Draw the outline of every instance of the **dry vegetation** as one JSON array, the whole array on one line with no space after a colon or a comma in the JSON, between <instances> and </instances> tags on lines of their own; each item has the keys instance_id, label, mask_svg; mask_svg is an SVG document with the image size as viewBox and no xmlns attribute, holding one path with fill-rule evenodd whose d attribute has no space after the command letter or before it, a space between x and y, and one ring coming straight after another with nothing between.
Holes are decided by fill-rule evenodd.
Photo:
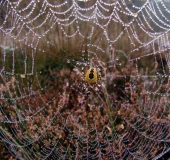
<instances>
[{"instance_id":1,"label":"dry vegetation","mask_svg":"<svg viewBox=\"0 0 170 160\"><path fill-rule=\"evenodd\" d=\"M28 76L23 73L23 60L26 57L21 54L25 49L28 57L27 65L27 72L30 73L32 68L32 58L31 54L32 49L28 46L17 41L13 41L14 46L20 46L14 53L16 54L15 61L15 72L19 74L12 76L4 76L1 72L0 82L1 86L0 95L6 96L0 103L0 107L4 109L0 114L0 120L1 130L9 140L19 146L22 145L21 141L28 140L36 142L26 147L16 148L8 143L4 143L5 139L0 138L0 159L5 159L12 160L17 159L9 153L8 147L12 150L16 150L18 155L25 159L29 159L27 148L31 156L43 154L45 148L54 147L56 152L60 153L64 150L62 146L68 149L65 159L71 159L71 154L76 158L83 159L86 152L83 147L82 152L74 146L87 145L90 141L94 141L89 150L90 154L102 153L102 159L105 160L109 159L107 155L111 152L118 156L118 159L123 159L123 151L136 145L133 138L134 136L138 140L145 141L151 144L152 140L146 138L150 135L155 141L157 137L155 131L164 126L164 132L159 132L159 137L168 135L169 127L168 110L165 106L168 100L162 97L150 95L143 89L149 86L152 93L159 87L160 79L156 78L149 78L150 82L157 81L154 88L150 87L154 84L146 84L146 80L139 76L144 75L154 74L158 71L162 72L162 61L156 56L157 63L149 63L156 58L152 56L145 60L143 59L137 63L138 69L136 69L136 63L130 63L128 59L137 57L143 54L144 50L140 50L132 55L128 54L131 49L129 39L126 34L114 44L115 53L114 57L110 57L109 47L107 41L103 36L100 27L96 26L92 40L84 39L77 35L72 38L66 38L60 29L60 25L56 24L54 28L45 36L40 41L34 56L35 64L34 71L38 76L38 81L35 75ZM103 82L101 81L92 87L84 81L74 68L81 72L81 68L77 67L76 62L82 60L82 49L86 57L89 50L89 43L99 46L107 52L103 53L97 50L97 57L105 63L109 60L115 61L118 57L115 67L109 67L106 65L107 71L106 75L107 79ZM118 24L114 25L114 29L111 23L107 31L109 35L115 37L125 28ZM152 158L163 151L163 143L159 141L156 145L158 148L150 152L148 157ZM6 71L11 71L12 67L11 63L12 59L12 55L8 54L6 58L5 64L1 62L0 67L5 66ZM89 29L94 24L91 22L85 24L81 23L80 28L87 37L89 33ZM160 90L163 94L170 85L167 77ZM140 155L145 155L145 150L151 149L148 144L145 149L138 147L135 151ZM24 118L24 121L16 123L3 123L7 118L17 120ZM16 99L24 92L29 93L29 98ZM74 32L76 26L70 26L66 29L68 33ZM41 29L34 32L42 32L49 28L48 24ZM7 36L6 43L7 47L11 45L10 37ZM3 62L3 50L0 50L0 61ZM104 144L102 149L94 144ZM35 94L32 94L28 85L32 85L32 90ZM131 78L130 76L137 75L141 78ZM85 85L90 92L88 95L84 87ZM143 125L139 133L137 127ZM90 51L96 51L96 48L91 47ZM143 36L143 34L138 33L139 38ZM148 41L149 37L144 37L145 41ZM72 62L70 64L66 63L68 59ZM0 31L0 37L5 35ZM0 39L0 44L3 44L3 39ZM39 25L36 21L33 26ZM155 111L150 110L155 106ZM42 87L43 91L39 86L39 82ZM56 145L57 140L61 143ZM168 66L165 64L166 72ZM41 112L36 111L43 108ZM24 31L20 36L24 36ZM119 75L124 75L124 77L119 77ZM10 100L13 96L15 100ZM115 123L110 123L113 119ZM51 46L47 41L51 42ZM22 5L25 5L25 0ZM1 16L0 23L2 22ZM125 17L120 18L125 19Z\"/></svg>"},{"instance_id":2,"label":"dry vegetation","mask_svg":"<svg viewBox=\"0 0 170 160\"><path fill-rule=\"evenodd\" d=\"M75 157L83 158L81 153L75 148L75 145L79 146L80 144L79 138L89 136L87 141L82 139L84 145L89 141L93 140L97 143L106 143L106 146L100 151L107 156L102 156L104 160L108 159L107 153L111 152L111 149L117 155L121 154L125 147L129 148L136 144L124 144L123 139L128 138L129 143L133 141L133 133L136 137L137 133L139 139L144 139L152 133L152 130L148 130L151 124L157 123L164 125L165 129L168 125L166 119L168 112L163 111L166 103L166 99L156 99L157 103L151 103L158 109L152 114L150 114L150 107L151 96L147 93L142 91L145 82L141 79L138 79L135 90L132 86L131 79L119 78L116 75L131 75L136 72L135 66L127 65L120 70L116 68L107 72L107 81L105 84L108 91L107 94L102 87L98 87L98 91L95 90L95 85L91 88L87 83L86 86L90 89L90 94L87 95L83 89L84 81L81 76L77 76L77 72L68 68L63 68L58 70L49 68L46 72L42 72L39 76L42 84L46 86L41 92L41 98L38 96L30 96L29 99L24 99L8 106L6 105L6 101L1 101L5 114L8 118L12 115L13 119L18 120L18 115L25 115L26 120L22 123L9 124L7 125L2 123L3 129L9 139L19 145L18 141L21 137L25 139L36 140L35 144L28 146L31 151L32 149L32 154L35 152L39 154L43 154L43 148L52 147L59 140L64 147L69 148L69 153L73 154ZM15 88L15 77L12 77L7 84L1 84L1 88L4 95L8 95L8 91L7 88ZM13 159L10 154L7 153L2 144L1 145L2 149L1 156L7 159ZM163 146L160 141L159 150L153 150L149 156L153 157L158 154L163 150ZM136 121L140 125L145 123L142 128L143 134L139 134L135 129ZM39 105L44 106L47 102L48 103L43 110L32 117L32 116L36 111ZM121 139L116 139L109 142L106 140L116 134L123 138ZM148 121L144 120L143 118L139 119L138 115L143 115L150 120ZM28 158L24 151L20 149L18 153ZM11 137L13 137L12 129L17 129L15 136L15 140ZM90 146L94 149L93 153L97 152L101 148ZM11 89L12 97L15 97L17 93ZM60 152L61 146L57 144L56 151ZM152 129L154 131L158 128L155 124ZM115 120L113 124L109 123L109 120ZM99 134L96 141L96 136L93 132ZM38 89L36 85L33 87L35 91ZM48 77L44 83L43 77ZM41 135L41 140L36 139ZM0 119L4 119L2 113ZM159 114L164 112L163 117ZM140 154L144 154L141 149ZM29 103L30 111L27 105ZM111 105L111 111L110 109L108 105ZM114 76L114 80L110 79ZM164 85L163 88L168 86ZM109 99L110 103L107 103ZM95 130L92 132L89 130ZM87 151L81 151L85 153Z\"/></svg>"}]
</instances>

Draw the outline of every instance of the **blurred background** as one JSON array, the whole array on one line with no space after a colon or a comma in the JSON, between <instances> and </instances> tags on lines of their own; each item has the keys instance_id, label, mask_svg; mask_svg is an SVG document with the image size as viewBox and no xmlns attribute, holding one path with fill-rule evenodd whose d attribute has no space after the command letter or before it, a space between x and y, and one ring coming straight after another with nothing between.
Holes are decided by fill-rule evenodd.
<instances>
[{"instance_id":1,"label":"blurred background","mask_svg":"<svg viewBox=\"0 0 170 160\"><path fill-rule=\"evenodd\" d=\"M64 0L0 0L0 7L0 129L0 159L27 159L31 160L58 159L69 160L78 159L102 160L115 159L138 159L143 160L168 158L170 148L169 144L170 130L169 124L170 116L169 99L170 95L169 86L170 55L169 51L170 45L170 2L166 0ZM97 82L92 84L85 80L85 75L90 68L96 69Z\"/></svg>"}]
</instances>

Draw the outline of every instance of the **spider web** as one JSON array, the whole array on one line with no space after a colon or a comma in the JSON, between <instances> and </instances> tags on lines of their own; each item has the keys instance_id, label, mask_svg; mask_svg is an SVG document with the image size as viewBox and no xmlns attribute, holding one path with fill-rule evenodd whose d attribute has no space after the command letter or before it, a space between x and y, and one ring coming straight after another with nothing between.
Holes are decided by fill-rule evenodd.
<instances>
[{"instance_id":1,"label":"spider web","mask_svg":"<svg viewBox=\"0 0 170 160\"><path fill-rule=\"evenodd\" d=\"M49 0L0 0L0 109L0 141L12 155L19 159L105 159L159 159L170 151L169 140L170 134L169 119L169 90L170 54L169 50L170 44L169 38L170 34L170 2L163 0L92 0L87 1L69 0L59 0L55 1ZM97 84L91 85L84 82L84 72L92 66L100 71L101 79ZM66 66L57 70L48 65L48 58L56 60L56 64L61 62Z\"/></svg>"}]
</instances>

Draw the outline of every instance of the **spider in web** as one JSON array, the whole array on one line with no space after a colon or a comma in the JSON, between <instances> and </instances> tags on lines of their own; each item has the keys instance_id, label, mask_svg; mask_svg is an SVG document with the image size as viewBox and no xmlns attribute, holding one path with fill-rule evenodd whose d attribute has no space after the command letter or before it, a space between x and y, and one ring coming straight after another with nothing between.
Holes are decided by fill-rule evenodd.
<instances>
[{"instance_id":1,"label":"spider in web","mask_svg":"<svg viewBox=\"0 0 170 160\"><path fill-rule=\"evenodd\" d=\"M98 72L96 68L91 68L89 69L88 69L85 75L85 81L90 84L94 84L98 82L98 80L101 80L101 73L99 69Z\"/></svg>"},{"instance_id":2,"label":"spider in web","mask_svg":"<svg viewBox=\"0 0 170 160\"><path fill-rule=\"evenodd\" d=\"M104 82L104 78L103 78L105 74L104 74L103 70L103 66L101 66L100 62L99 64L94 62L92 58L89 65L85 67L82 67L81 72L82 78L82 82L83 88L85 91L86 96L88 97L89 93L93 91L97 92L102 91L102 83Z\"/></svg>"}]
</instances>

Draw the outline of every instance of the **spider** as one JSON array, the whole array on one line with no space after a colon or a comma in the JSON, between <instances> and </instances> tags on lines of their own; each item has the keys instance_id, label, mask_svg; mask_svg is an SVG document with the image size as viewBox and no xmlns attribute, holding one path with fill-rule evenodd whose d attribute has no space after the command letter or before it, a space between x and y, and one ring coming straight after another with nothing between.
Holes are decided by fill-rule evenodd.
<instances>
[{"instance_id":1,"label":"spider","mask_svg":"<svg viewBox=\"0 0 170 160\"><path fill-rule=\"evenodd\" d=\"M98 74L98 70L97 72L96 68L91 68L89 69L88 69L85 75L85 81L90 84L96 84L99 79L100 81L101 77L101 73L99 72Z\"/></svg>"},{"instance_id":2,"label":"spider","mask_svg":"<svg viewBox=\"0 0 170 160\"><path fill-rule=\"evenodd\" d=\"M92 92L97 92L102 91L102 83L104 83L105 79L105 72L104 67L101 61L97 60L93 58L92 58L89 63L87 62L79 62L78 65L79 67L77 67L73 70L78 74L76 75L81 75L81 81L79 83L79 87L82 89L78 90L84 92L87 98L91 91ZM79 69L80 66L81 68L81 72Z\"/></svg>"}]
</instances>

